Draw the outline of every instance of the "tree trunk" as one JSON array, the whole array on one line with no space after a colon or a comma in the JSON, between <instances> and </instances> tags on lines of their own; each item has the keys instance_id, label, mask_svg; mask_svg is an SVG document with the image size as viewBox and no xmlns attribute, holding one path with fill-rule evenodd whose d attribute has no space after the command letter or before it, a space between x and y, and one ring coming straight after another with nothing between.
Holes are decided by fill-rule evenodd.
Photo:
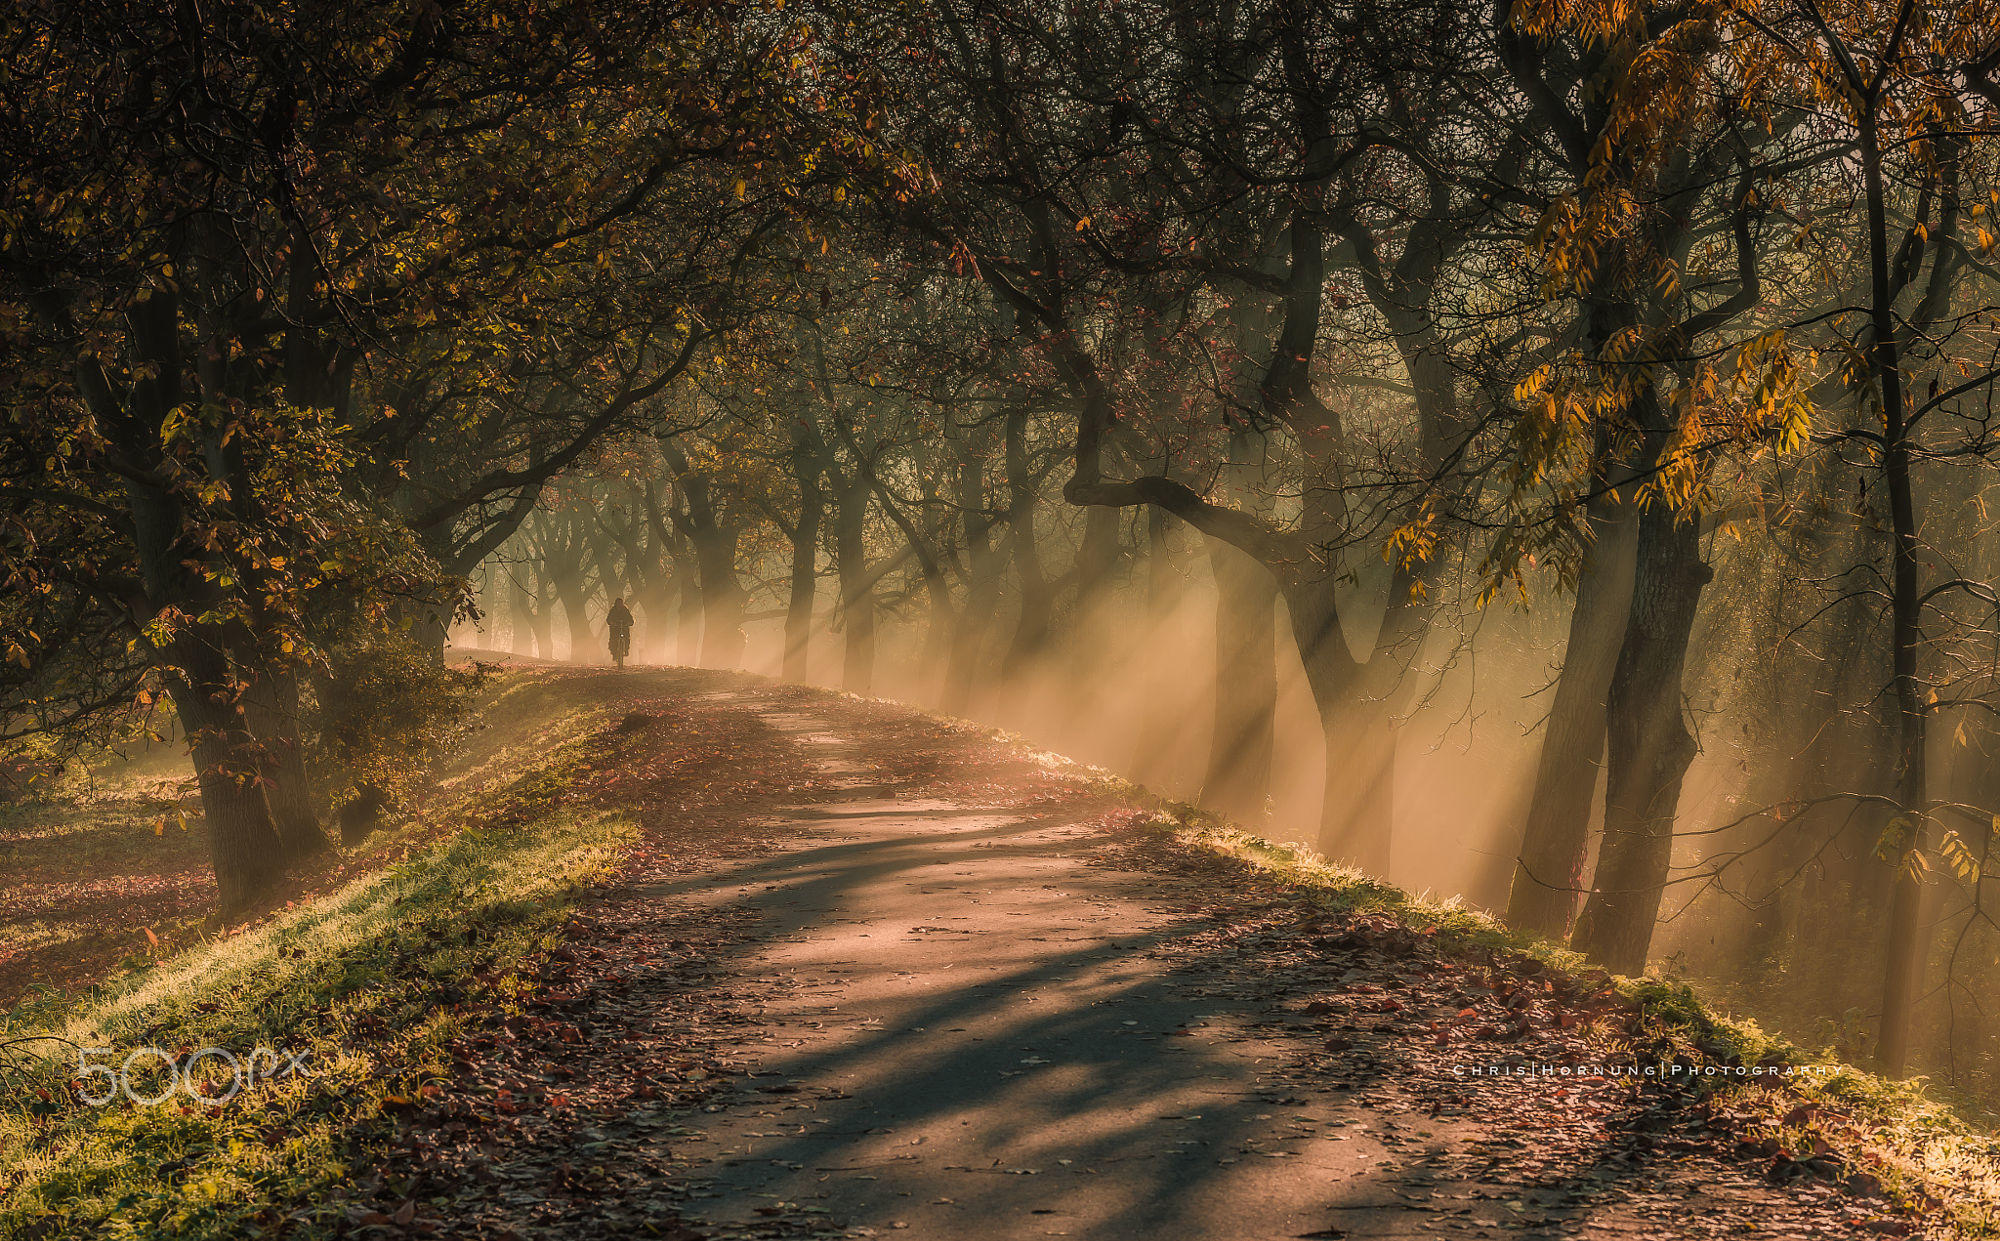
<instances>
[{"instance_id":1,"label":"tree trunk","mask_svg":"<svg viewBox=\"0 0 2000 1241\"><path fill-rule=\"evenodd\" d=\"M875 602L866 562L865 525L870 489L857 470L857 476L843 488L835 506L835 541L836 567L841 587L844 642L842 687L852 693L865 694L871 689L875 650Z\"/></svg>"},{"instance_id":2,"label":"tree trunk","mask_svg":"<svg viewBox=\"0 0 2000 1241\"><path fill-rule=\"evenodd\" d=\"M820 486L821 470L819 456L812 444L799 434L794 447L792 468L799 492L799 516L790 534L791 554L788 601L784 627L783 679L801 684L810 680L810 649L817 580L817 560L823 504Z\"/></svg>"},{"instance_id":3,"label":"tree trunk","mask_svg":"<svg viewBox=\"0 0 2000 1241\"><path fill-rule=\"evenodd\" d=\"M1079 635L1087 635L1098 605L1110 591L1119 556L1121 510L1105 506L1090 506L1084 513L1084 529L1076 559L1075 627ZM1079 666L1094 667L1095 661L1085 654Z\"/></svg>"},{"instance_id":4,"label":"tree trunk","mask_svg":"<svg viewBox=\"0 0 2000 1241\"><path fill-rule=\"evenodd\" d=\"M1186 668L1172 659L1147 660L1143 683L1146 700L1142 721L1131 732L1132 756L1124 765L1134 778L1171 795L1201 799L1201 786L1190 783L1191 772L1178 743L1187 715L1178 698L1190 679ZM1174 519L1165 509L1150 505L1145 508L1146 587L1144 597L1143 633L1158 634L1179 615L1186 575L1180 549L1174 537ZM1246 823L1258 822L1252 815L1241 820Z\"/></svg>"},{"instance_id":5,"label":"tree trunk","mask_svg":"<svg viewBox=\"0 0 2000 1241\"><path fill-rule=\"evenodd\" d=\"M305 765L300 728L299 688L296 673L288 669L267 669L245 695L245 722L265 754L266 797L285 860L292 863L331 850L331 843L320 822Z\"/></svg>"},{"instance_id":6,"label":"tree trunk","mask_svg":"<svg viewBox=\"0 0 2000 1241\"><path fill-rule=\"evenodd\" d=\"M1922 871L1905 861L1925 849L1931 807L1926 766L1927 710L1918 670L1924 602L1919 592L1919 539L1912 473L1912 434L1905 391L1895 287L1890 274L1891 254L1878 119L1872 102L1862 114L1860 153L1866 196L1871 276L1870 366L1878 385L1884 424L1882 460L1893 534L1890 582L1892 688L1897 720L1897 797L1900 828L1890 856L1895 870L1890 908L1876 1065L1887 1076L1902 1076L1908 1065L1916 1007L1927 963L1929 942Z\"/></svg>"},{"instance_id":7,"label":"tree trunk","mask_svg":"<svg viewBox=\"0 0 2000 1241\"><path fill-rule=\"evenodd\" d=\"M263 785L257 779L260 749L248 732L234 703L218 656L206 651L186 652L196 639L184 639L179 661L186 679L177 679L169 690L182 726L188 737L208 833L220 907L226 914L240 911L270 890L283 871L283 853Z\"/></svg>"},{"instance_id":8,"label":"tree trunk","mask_svg":"<svg viewBox=\"0 0 2000 1241\"><path fill-rule=\"evenodd\" d=\"M1269 567L1247 553L1220 540L1209 539L1209 557L1217 599L1215 618L1216 632L1215 695L1210 747L1202 800L1245 824L1260 825L1266 820L1275 747L1276 677L1276 611L1278 584ZM1232 427L1226 466L1217 477L1229 498L1243 508L1268 515L1272 502L1269 446L1265 436L1241 425Z\"/></svg>"},{"instance_id":9,"label":"tree trunk","mask_svg":"<svg viewBox=\"0 0 2000 1241\"><path fill-rule=\"evenodd\" d=\"M1248 554L1219 540L1210 539L1209 556L1217 593L1214 715L1209 755L1201 795L1201 803L1253 828L1266 822L1274 750L1277 691L1275 630L1277 585L1268 569Z\"/></svg>"},{"instance_id":10,"label":"tree trunk","mask_svg":"<svg viewBox=\"0 0 2000 1241\"><path fill-rule=\"evenodd\" d=\"M674 556L679 593L675 647L675 662L688 667L698 666L704 608L701 585L695 558L683 535L674 547Z\"/></svg>"},{"instance_id":11,"label":"tree trunk","mask_svg":"<svg viewBox=\"0 0 2000 1241\"><path fill-rule=\"evenodd\" d=\"M701 662L705 668L730 670L741 667L746 641L743 627L744 593L737 579L736 560L738 533L735 529L718 526L697 532L695 538L696 554L701 577L702 613Z\"/></svg>"},{"instance_id":12,"label":"tree trunk","mask_svg":"<svg viewBox=\"0 0 2000 1241\"><path fill-rule=\"evenodd\" d=\"M1322 808L1321 851L1331 858L1357 866L1373 876L1387 877L1393 858L1392 846L1395 820L1395 771L1400 727L1389 702L1356 697L1332 713L1331 722L1323 724L1327 745L1327 787Z\"/></svg>"},{"instance_id":13,"label":"tree trunk","mask_svg":"<svg viewBox=\"0 0 2000 1241\"><path fill-rule=\"evenodd\" d=\"M1630 612L1637 511L1630 503L1609 506L1591 516L1592 541L1581 568L1562 667L1544 731L1535 780L1508 901L1507 921L1513 928L1552 938L1566 937L1584 885L1591 813L1605 748L1605 701L1622 645Z\"/></svg>"},{"instance_id":14,"label":"tree trunk","mask_svg":"<svg viewBox=\"0 0 2000 1241\"><path fill-rule=\"evenodd\" d=\"M532 628L535 655L539 658L550 661L556 660L554 632L554 610L556 606L553 584L544 571L538 571L534 610L532 614Z\"/></svg>"},{"instance_id":15,"label":"tree trunk","mask_svg":"<svg viewBox=\"0 0 2000 1241\"><path fill-rule=\"evenodd\" d=\"M917 666L923 688L919 699L927 701L940 685L947 668L951 645L956 631L956 610L952 605L948 580L933 569L925 569L924 574L927 600L925 637L919 652Z\"/></svg>"},{"instance_id":16,"label":"tree trunk","mask_svg":"<svg viewBox=\"0 0 2000 1241\"><path fill-rule=\"evenodd\" d=\"M1700 556L1698 515L1677 513L1657 497L1639 518L1630 617L1606 702L1608 757L1604 836L1592 889L1576 928L1572 946L1613 972L1636 975L1644 970L1671 860L1675 821L1682 785L1697 748L1682 716L1682 679L1687 649L1702 590L1712 572Z\"/></svg>"},{"instance_id":17,"label":"tree trunk","mask_svg":"<svg viewBox=\"0 0 2000 1241\"><path fill-rule=\"evenodd\" d=\"M1005 457L1009 495L1008 546L1019 583L1020 614L1003 662L1003 672L1016 672L1038 655L1047 643L1053 621L1053 604L1036 543L1034 515L1036 499L1028 463L1025 439L1027 417L1026 410L1010 410L1004 421Z\"/></svg>"},{"instance_id":18,"label":"tree trunk","mask_svg":"<svg viewBox=\"0 0 2000 1241\"><path fill-rule=\"evenodd\" d=\"M1377 876L1386 874L1391 860L1392 806L1386 797L1393 784L1392 761L1384 761L1383 744L1393 756L1393 735L1385 704L1373 711L1358 698L1361 667L1352 654L1339 620L1333 580L1327 575L1280 581L1292 622L1306 676L1320 717L1326 760L1318 849L1332 861L1347 864ZM1386 738L1368 737L1371 715Z\"/></svg>"},{"instance_id":19,"label":"tree trunk","mask_svg":"<svg viewBox=\"0 0 2000 1241\"><path fill-rule=\"evenodd\" d=\"M588 596L581 584L573 581L557 581L556 591L565 615L570 646L568 660L575 663L598 663L596 656L596 646L588 612Z\"/></svg>"},{"instance_id":20,"label":"tree trunk","mask_svg":"<svg viewBox=\"0 0 2000 1241\"><path fill-rule=\"evenodd\" d=\"M513 616L510 637L510 648L515 654L530 655L537 653L537 642L534 630L534 611L532 599L524 585L519 581L518 572L508 574L508 593Z\"/></svg>"},{"instance_id":21,"label":"tree trunk","mask_svg":"<svg viewBox=\"0 0 2000 1241\"><path fill-rule=\"evenodd\" d=\"M965 714L969 707L980 660L988 638L990 617L999 593L998 569L984 511L985 502L983 474L979 461L967 451L959 462L957 503L961 514L962 535L967 555L967 585L964 605L957 614L944 678L943 709L951 714Z\"/></svg>"},{"instance_id":22,"label":"tree trunk","mask_svg":"<svg viewBox=\"0 0 2000 1241\"><path fill-rule=\"evenodd\" d=\"M642 663L665 663L670 661L676 614L672 589L665 583L663 574L662 579L654 582L642 602L640 612L639 641L636 648Z\"/></svg>"}]
</instances>

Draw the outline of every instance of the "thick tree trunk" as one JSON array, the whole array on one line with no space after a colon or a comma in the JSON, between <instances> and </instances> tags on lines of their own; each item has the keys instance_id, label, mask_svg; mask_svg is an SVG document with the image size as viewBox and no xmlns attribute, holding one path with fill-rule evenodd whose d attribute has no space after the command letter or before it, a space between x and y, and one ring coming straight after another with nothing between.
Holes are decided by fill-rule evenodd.
<instances>
[{"instance_id":1,"label":"thick tree trunk","mask_svg":"<svg viewBox=\"0 0 2000 1241\"><path fill-rule=\"evenodd\" d=\"M817 582L818 521L816 515L808 532L803 521L792 539L791 559L781 674L785 680L800 683L810 681L810 651Z\"/></svg>"},{"instance_id":2,"label":"thick tree trunk","mask_svg":"<svg viewBox=\"0 0 2000 1241\"><path fill-rule=\"evenodd\" d=\"M512 612L512 619L510 648L514 654L529 655L539 653L534 628L534 611L532 598L516 574L509 574L508 579L508 594Z\"/></svg>"},{"instance_id":3,"label":"thick tree trunk","mask_svg":"<svg viewBox=\"0 0 2000 1241\"><path fill-rule=\"evenodd\" d=\"M1209 556L1217 593L1214 715L1209 755L1201 796L1202 803L1246 825L1261 825L1266 819L1275 742L1277 688L1275 636L1277 585L1269 570L1249 555L1219 540L1209 540Z\"/></svg>"},{"instance_id":4,"label":"thick tree trunk","mask_svg":"<svg viewBox=\"0 0 2000 1241\"><path fill-rule=\"evenodd\" d=\"M1321 850L1331 858L1352 864L1374 875L1387 877L1393 858L1396 758L1399 747L1400 725L1389 702L1357 697L1334 715L1333 722L1325 727L1329 781L1322 810Z\"/></svg>"},{"instance_id":5,"label":"thick tree trunk","mask_svg":"<svg viewBox=\"0 0 2000 1241\"><path fill-rule=\"evenodd\" d=\"M924 689L921 696L927 701L935 686L939 687L946 672L951 646L956 630L956 609L952 606L949 583L935 568L925 568L924 573L927 601L925 637L918 658L918 667Z\"/></svg>"},{"instance_id":6,"label":"thick tree trunk","mask_svg":"<svg viewBox=\"0 0 2000 1241\"><path fill-rule=\"evenodd\" d=\"M591 663L602 662L597 658L596 644L588 612L588 596L581 584L573 581L557 581L556 591L566 619L569 644L568 661L575 663Z\"/></svg>"},{"instance_id":7,"label":"thick tree trunk","mask_svg":"<svg viewBox=\"0 0 2000 1241\"><path fill-rule=\"evenodd\" d=\"M1657 499L1639 518L1630 618L1606 701L1608 759L1604 836L1591 892L1575 931L1572 946L1614 973L1637 974L1644 970L1670 864L1680 790L1697 748L1682 716L1682 680L1687 648L1702 590L1711 572L1700 556L1698 515L1678 513Z\"/></svg>"},{"instance_id":8,"label":"thick tree trunk","mask_svg":"<svg viewBox=\"0 0 2000 1241\"><path fill-rule=\"evenodd\" d=\"M702 586L702 624L701 661L703 667L715 669L736 669L742 664L746 641L743 628L744 594L737 577L736 555L739 535L734 528L716 527L696 533L695 545Z\"/></svg>"},{"instance_id":9,"label":"thick tree trunk","mask_svg":"<svg viewBox=\"0 0 2000 1241\"><path fill-rule=\"evenodd\" d=\"M418 603L410 631L416 642L430 657L433 662L442 664L449 644L451 621L450 609L426 603Z\"/></svg>"},{"instance_id":10,"label":"thick tree trunk","mask_svg":"<svg viewBox=\"0 0 2000 1241\"><path fill-rule=\"evenodd\" d=\"M1331 577L1281 582L1305 672L1321 721L1326 760L1318 849L1332 861L1351 865L1373 875L1385 875L1390 865L1393 811L1387 795L1393 787L1392 755L1393 737L1386 706L1374 711L1360 701L1361 673L1341 626ZM1369 736L1370 724L1379 725L1382 737Z\"/></svg>"},{"instance_id":11,"label":"thick tree trunk","mask_svg":"<svg viewBox=\"0 0 2000 1241\"><path fill-rule=\"evenodd\" d=\"M1553 938L1566 937L1584 887L1592 806L1600 775L1606 731L1605 701L1623 643L1630 611L1638 510L1628 502L1592 515L1592 540L1580 572L1563 663L1546 723L1531 798L1508 901L1507 922L1514 928Z\"/></svg>"},{"instance_id":12,"label":"thick tree trunk","mask_svg":"<svg viewBox=\"0 0 2000 1241\"><path fill-rule=\"evenodd\" d=\"M532 622L535 655L541 659L553 661L557 658L554 631L554 613L556 605L553 583L548 580L545 573L538 572L537 585Z\"/></svg>"},{"instance_id":13,"label":"thick tree trunk","mask_svg":"<svg viewBox=\"0 0 2000 1241\"><path fill-rule=\"evenodd\" d=\"M1121 510L1106 506L1091 506L1084 511L1084 528L1075 563L1075 627L1080 634L1087 633L1098 606L1110 592L1119 557ZM1094 652L1086 652L1082 658L1085 666L1095 667Z\"/></svg>"},{"instance_id":14,"label":"thick tree trunk","mask_svg":"<svg viewBox=\"0 0 2000 1241\"><path fill-rule=\"evenodd\" d=\"M835 553L837 573L840 581L844 640L842 687L850 692L864 694L871 689L875 655L875 600L866 562L865 525L870 489L859 474L841 490L835 508Z\"/></svg>"},{"instance_id":15,"label":"thick tree trunk","mask_svg":"<svg viewBox=\"0 0 2000 1241\"><path fill-rule=\"evenodd\" d=\"M799 516L790 534L791 554L788 603L784 626L783 678L801 684L810 678L810 650L817 581L817 561L824 504L819 484L821 472L818 456L809 444L801 444L794 449L793 472L799 491Z\"/></svg>"},{"instance_id":16,"label":"thick tree trunk","mask_svg":"<svg viewBox=\"0 0 2000 1241\"><path fill-rule=\"evenodd\" d=\"M675 663L693 668L699 664L703 616L705 611L699 574L694 555L683 538L674 552L679 593L675 645Z\"/></svg>"},{"instance_id":17,"label":"thick tree trunk","mask_svg":"<svg viewBox=\"0 0 2000 1241\"><path fill-rule=\"evenodd\" d=\"M179 658L188 679L174 683L170 691L182 726L189 739L208 832L220 908L226 913L236 913L268 892L283 871L283 853L264 788L258 777L262 751L249 733L233 701L217 655L197 651Z\"/></svg>"},{"instance_id":18,"label":"thick tree trunk","mask_svg":"<svg viewBox=\"0 0 2000 1241\"><path fill-rule=\"evenodd\" d=\"M1186 668L1173 660L1149 660L1143 673L1147 704L1140 725L1132 731L1132 756L1126 763L1127 770L1141 782L1173 795L1200 799L1202 786L1192 783L1193 773L1179 744L1186 714L1179 697L1190 680ZM1158 633L1179 614L1186 576L1181 550L1174 536L1174 519L1165 509L1148 505L1144 511L1146 583L1143 633ZM1241 818L1244 823L1256 823L1254 816Z\"/></svg>"},{"instance_id":19,"label":"thick tree trunk","mask_svg":"<svg viewBox=\"0 0 2000 1241\"><path fill-rule=\"evenodd\" d=\"M1208 552L1217 597L1214 717L1202 801L1247 824L1262 824L1266 817L1275 749L1276 675L1276 612L1278 584L1269 567L1246 552L1219 540L1209 539ZM1231 500L1250 511L1268 514L1273 500L1268 481L1270 454L1266 437L1242 425L1231 429L1227 464L1217 479Z\"/></svg>"},{"instance_id":20,"label":"thick tree trunk","mask_svg":"<svg viewBox=\"0 0 2000 1241\"><path fill-rule=\"evenodd\" d=\"M1020 613L1008 648L1003 658L1003 672L1015 672L1039 655L1048 642L1053 620L1053 602L1036 543L1035 520L1036 498L1027 459L1025 410L1010 410L1004 421L1005 458L1008 487L1008 545L1019 585Z\"/></svg>"},{"instance_id":21,"label":"thick tree trunk","mask_svg":"<svg viewBox=\"0 0 2000 1241\"><path fill-rule=\"evenodd\" d=\"M968 454L959 461L957 502L961 514L962 536L967 556L967 580L965 603L956 616L944 681L943 706L948 713L965 714L969 707L980 660L988 639L990 618L999 594L998 566L983 511L985 503L983 475L980 463Z\"/></svg>"},{"instance_id":22,"label":"thick tree trunk","mask_svg":"<svg viewBox=\"0 0 2000 1241\"><path fill-rule=\"evenodd\" d=\"M676 612L673 591L662 581L654 584L642 602L637 650L641 661L647 663L668 663L671 657Z\"/></svg>"},{"instance_id":23,"label":"thick tree trunk","mask_svg":"<svg viewBox=\"0 0 2000 1241\"><path fill-rule=\"evenodd\" d=\"M265 754L266 797L286 862L299 861L330 850L332 845L321 825L306 769L300 727L300 695L296 673L287 669L270 669L257 679L245 696L245 722Z\"/></svg>"}]
</instances>

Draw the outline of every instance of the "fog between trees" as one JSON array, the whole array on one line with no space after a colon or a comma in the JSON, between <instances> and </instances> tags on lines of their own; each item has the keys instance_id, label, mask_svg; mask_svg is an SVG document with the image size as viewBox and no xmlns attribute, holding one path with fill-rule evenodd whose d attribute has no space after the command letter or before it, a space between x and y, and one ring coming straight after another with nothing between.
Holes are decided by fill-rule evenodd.
<instances>
[{"instance_id":1,"label":"fog between trees","mask_svg":"<svg viewBox=\"0 0 2000 1241\"><path fill-rule=\"evenodd\" d=\"M1008 727L1403 884L1458 894L1625 973L1666 964L1740 997L1791 1033L1990 1090L1984 1006L2000 953L1982 898L1995 820L1994 366L2000 14L1986 3L1245 6L1197 1L701 7L334 5L325 13L26 5L8 19L3 334L10 419L0 431L8 718L21 770L154 731L190 741L225 905L253 903L279 870L320 854L333 804L387 797L411 737L434 741L453 697L445 645L599 662L611 596L635 606L635 660L737 667L909 699Z\"/></svg>"}]
</instances>

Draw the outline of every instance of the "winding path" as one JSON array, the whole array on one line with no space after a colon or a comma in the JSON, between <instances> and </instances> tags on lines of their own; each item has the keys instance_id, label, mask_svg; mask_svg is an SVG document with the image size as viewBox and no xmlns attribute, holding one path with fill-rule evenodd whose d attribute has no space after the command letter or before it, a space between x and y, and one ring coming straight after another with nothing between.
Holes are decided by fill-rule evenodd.
<instances>
[{"instance_id":1,"label":"winding path","mask_svg":"<svg viewBox=\"0 0 2000 1241\"><path fill-rule=\"evenodd\" d=\"M1056 1236L1128 1239L1877 1236L1909 1230L1883 1203L1810 1178L1784 1186L1686 1091L1631 1079L1469 1078L1471 1066L1589 1060L1612 1014L1602 1000L1488 957L1454 955L1385 920L1330 914L1236 864L1175 844L1113 787L1020 747L883 704L711 674L674 672L594 678L642 715L642 751L666 754L693 734L728 733L724 767L739 783L704 801L708 768L656 777L631 796L649 825L649 853L586 906L577 956L550 1003L584 1034L560 1115L481 1149L500 1174L458 1187L463 1225L493 1236L915 1236L975 1241ZM616 1157L594 1181L564 1161L567 1187L531 1187L556 1150L587 1143ZM517 1067L561 1075L562 1046L527 1035Z\"/></svg>"}]
</instances>

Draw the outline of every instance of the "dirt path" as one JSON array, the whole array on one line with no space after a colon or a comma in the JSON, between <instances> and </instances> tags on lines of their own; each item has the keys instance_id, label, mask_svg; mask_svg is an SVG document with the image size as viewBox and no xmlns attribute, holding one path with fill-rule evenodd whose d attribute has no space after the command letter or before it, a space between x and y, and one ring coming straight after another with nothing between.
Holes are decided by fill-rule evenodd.
<instances>
[{"instance_id":1,"label":"dirt path","mask_svg":"<svg viewBox=\"0 0 2000 1241\"><path fill-rule=\"evenodd\" d=\"M1609 1014L1601 997L1484 962L1445 957L1421 937L1379 921L1332 918L1236 866L1173 846L1103 788L968 731L853 699L685 673L628 679L615 690L649 711L648 752L666 753L694 734L732 738L719 767L655 774L635 797L650 826L649 849L579 924L574 962L552 966L551 989L505 1036L468 1051L464 1101L412 1119L375 1195L421 1199L452 1236L912 1236L945 1238L1664 1237L1895 1235L1910 1229L1881 1202L1803 1175L1784 1186L1785 1161L1738 1148L1728 1117L1709 1114L1684 1089L1630 1079L1465 1078L1471 1066L1588 1060Z\"/></svg>"}]
</instances>

